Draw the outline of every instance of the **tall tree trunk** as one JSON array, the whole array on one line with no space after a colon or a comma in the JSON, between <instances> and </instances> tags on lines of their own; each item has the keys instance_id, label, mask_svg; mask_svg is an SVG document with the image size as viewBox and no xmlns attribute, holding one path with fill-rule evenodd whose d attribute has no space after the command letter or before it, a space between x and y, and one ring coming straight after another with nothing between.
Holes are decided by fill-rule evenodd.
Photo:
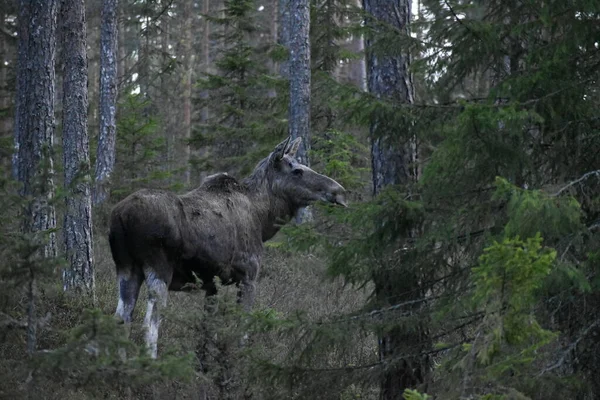
<instances>
[{"instance_id":1,"label":"tall tree trunk","mask_svg":"<svg viewBox=\"0 0 600 400\"><path fill-rule=\"evenodd\" d=\"M118 52L117 71L118 81L117 92L125 86L127 85L128 72L127 55L126 51L125 42L125 8L123 2L118 5L117 15L118 20L117 24L118 36L117 42Z\"/></svg>"},{"instance_id":2,"label":"tall tree trunk","mask_svg":"<svg viewBox=\"0 0 600 400\"><path fill-rule=\"evenodd\" d=\"M204 21L202 43L202 58L204 65L204 73L211 73L210 41L211 29L210 22L208 18L204 17L203 20ZM209 110L208 106L202 107L201 115L201 119L202 123L206 123L209 118ZM204 16L209 15L210 11L210 0L204 0L203 5L202 12ZM204 100L208 99L208 91L204 90L201 94L202 99Z\"/></svg>"},{"instance_id":3,"label":"tall tree trunk","mask_svg":"<svg viewBox=\"0 0 600 400\"><path fill-rule=\"evenodd\" d=\"M39 235L40 250L38 255L41 259L57 257L56 235L52 231L56 226L55 210L52 202L55 190L53 179L53 140L55 125L54 117L56 26L57 2L53 0L21 0L19 4L19 39L15 135L15 141L17 148L15 173L22 186L20 194L28 198L23 224L25 232ZM32 261L30 271L27 346L29 353L36 350L36 292L36 261Z\"/></svg>"},{"instance_id":4,"label":"tall tree trunk","mask_svg":"<svg viewBox=\"0 0 600 400\"><path fill-rule=\"evenodd\" d=\"M268 5L269 19L269 46L274 47L278 42L278 36L279 4L279 0L271 0ZM267 62L267 67L270 75L275 75L278 73L278 67L277 63L270 57ZM268 98L277 98L277 93L274 88L270 88L268 92Z\"/></svg>"},{"instance_id":5,"label":"tall tree trunk","mask_svg":"<svg viewBox=\"0 0 600 400\"><path fill-rule=\"evenodd\" d=\"M278 27L277 38L279 45L283 47L287 50L289 50L291 35L291 18L290 9L292 0L278 0ZM284 78L288 78L290 73L288 57L284 60L280 61L279 66L279 74Z\"/></svg>"},{"instance_id":6,"label":"tall tree trunk","mask_svg":"<svg viewBox=\"0 0 600 400\"><path fill-rule=\"evenodd\" d=\"M8 137L11 133L10 101L11 94L8 88L8 62L12 57L11 47L9 42L7 33L0 34L0 120L1 118L0 127L0 137ZM4 22L6 17L6 13L0 12L0 23L4 30Z\"/></svg>"},{"instance_id":7,"label":"tall tree trunk","mask_svg":"<svg viewBox=\"0 0 600 400\"><path fill-rule=\"evenodd\" d=\"M110 178L114 168L115 160L116 125L117 77L117 40L118 36L117 27L117 14L118 0L104 0L102 10L101 37L100 86L100 103L99 107L100 125L95 171L95 184L93 196L94 205L98 205L106 201L109 195Z\"/></svg>"},{"instance_id":8,"label":"tall tree trunk","mask_svg":"<svg viewBox=\"0 0 600 400\"><path fill-rule=\"evenodd\" d=\"M190 154L191 156L189 141L191 137L192 115L192 107L191 103L192 97L193 73L193 69L195 61L195 56L193 52L192 39L192 22L194 18L193 7L193 0L186 0L184 7L184 33L183 37L184 65L183 111L183 134L179 141L181 149L180 155L181 159L181 166L183 170L183 180L187 188L190 184Z\"/></svg>"},{"instance_id":9,"label":"tall tree trunk","mask_svg":"<svg viewBox=\"0 0 600 400\"><path fill-rule=\"evenodd\" d=\"M309 165L308 152L310 148L310 97L311 93L310 46L309 32L310 26L310 0L290 0L291 32L294 32L289 43L290 49L290 69L289 73L290 85L289 131L293 139L299 137L303 139L297 154L298 160L304 164Z\"/></svg>"},{"instance_id":10,"label":"tall tree trunk","mask_svg":"<svg viewBox=\"0 0 600 400\"><path fill-rule=\"evenodd\" d=\"M100 69L101 45L99 46L90 46L88 50L88 104L88 130L92 132L99 132L100 126L99 106L100 98ZM86 23L88 27L97 27L97 29L91 29L87 31L87 39L88 43L100 43L101 37L102 12L103 2L94 2L86 1ZM58 89L62 88L59 85Z\"/></svg>"},{"instance_id":11,"label":"tall tree trunk","mask_svg":"<svg viewBox=\"0 0 600 400\"><path fill-rule=\"evenodd\" d=\"M27 118L27 109L26 104L29 84L28 77L24 72L27 68L28 60L27 60L29 48L27 40L29 31L30 5L21 1L19 2L18 27L17 65L16 87L14 121L14 149L12 157L12 178L19 181L19 166L20 162L19 157L20 135L20 131L26 128ZM20 127L23 123L23 128Z\"/></svg>"},{"instance_id":12,"label":"tall tree trunk","mask_svg":"<svg viewBox=\"0 0 600 400\"><path fill-rule=\"evenodd\" d=\"M166 101L171 102L171 97L169 89L171 86L171 75L164 72L171 61L170 40L170 18L165 17L160 20L160 29L159 33L160 37L161 61L160 68L161 68L160 81L160 97ZM161 116L163 133L165 141L166 150L160 158L163 170L171 174L175 166L174 160L176 159L174 150L173 131L176 130L174 124L179 119L171 115L173 114L169 110ZM170 174L169 181L171 182L175 177Z\"/></svg>"},{"instance_id":13,"label":"tall tree trunk","mask_svg":"<svg viewBox=\"0 0 600 400\"><path fill-rule=\"evenodd\" d=\"M404 145L402 138L389 133L397 131L396 127L387 126L384 121L375 117L370 129L372 145L372 163L374 194L378 194L384 186L407 183L417 178L413 169L415 153L413 147ZM393 100L399 102L414 103L414 96L412 80L408 70L410 61L408 53L402 56L392 57L383 56L372 51L373 40L368 38L366 45L368 50L367 57L367 68L368 90L378 98ZM364 10L374 18L398 29L403 32L408 32L408 26L410 19L411 0L363 0ZM367 19L367 25L373 22Z\"/></svg>"},{"instance_id":14,"label":"tall tree trunk","mask_svg":"<svg viewBox=\"0 0 600 400\"><path fill-rule=\"evenodd\" d=\"M64 290L75 290L83 292L94 298L95 285L93 263L91 196L89 178L90 173L89 144L87 125L88 98L87 87L86 25L84 0L61 0L61 19L63 26L63 54L64 58L63 91L63 147L66 200L66 207L64 221L65 252L69 265L63 272L63 282Z\"/></svg>"},{"instance_id":15,"label":"tall tree trunk","mask_svg":"<svg viewBox=\"0 0 600 400\"><path fill-rule=\"evenodd\" d=\"M360 58L350 61L350 80L362 91L367 91L366 74L366 65L365 58L363 54L365 47L364 43L364 39L362 35L356 34L352 39L350 46L352 52L360 54ZM356 0L356 7L361 7L362 4L361 0Z\"/></svg>"},{"instance_id":16,"label":"tall tree trunk","mask_svg":"<svg viewBox=\"0 0 600 400\"><path fill-rule=\"evenodd\" d=\"M290 36L289 47L290 51L289 66L290 92L289 125L289 133L293 139L301 137L302 143L296 155L297 159L309 167L310 130L311 71L310 66L310 0L290 0L289 5L290 31L294 33ZM300 209L297 216L297 222L311 220L310 208Z\"/></svg>"},{"instance_id":17,"label":"tall tree trunk","mask_svg":"<svg viewBox=\"0 0 600 400\"><path fill-rule=\"evenodd\" d=\"M411 0L363 0L364 9L368 13L367 24L375 35L366 41L367 55L367 83L369 92L380 99L408 103L414 103L414 91L411 76L408 70L410 61L408 52L400 56L390 57L382 55L373 51L373 41L377 40L378 26L372 19L373 18L408 35L411 9ZM419 353L419 349L424 339L424 328L410 329L398 325L380 333L379 342L380 359L384 368L381 384L381 399L400 399L405 389L414 388L423 383L427 369L426 360L409 354ZM389 126L382 116L373 114L370 129L372 152L373 187L375 196L387 185L407 185L418 180L418 170L416 166L417 149L414 138L399 137L399 126ZM410 260L405 260L405 268L391 267L376 271L374 275L375 292L380 306L383 307L417 299L422 295L419 286L420 279L410 266ZM409 235L416 236L418 228L414 227Z\"/></svg>"}]
</instances>

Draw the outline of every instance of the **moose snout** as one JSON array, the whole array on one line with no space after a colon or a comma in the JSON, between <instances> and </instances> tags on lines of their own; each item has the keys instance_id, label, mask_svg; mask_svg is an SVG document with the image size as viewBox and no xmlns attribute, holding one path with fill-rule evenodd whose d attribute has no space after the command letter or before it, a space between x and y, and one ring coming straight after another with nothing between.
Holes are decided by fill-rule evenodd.
<instances>
[{"instance_id":1,"label":"moose snout","mask_svg":"<svg viewBox=\"0 0 600 400\"><path fill-rule=\"evenodd\" d=\"M332 187L327 196L329 202L335 204L342 205L340 206L346 207L348 206L346 200L345 194L346 192L344 188L340 185L335 182L335 186Z\"/></svg>"}]
</instances>

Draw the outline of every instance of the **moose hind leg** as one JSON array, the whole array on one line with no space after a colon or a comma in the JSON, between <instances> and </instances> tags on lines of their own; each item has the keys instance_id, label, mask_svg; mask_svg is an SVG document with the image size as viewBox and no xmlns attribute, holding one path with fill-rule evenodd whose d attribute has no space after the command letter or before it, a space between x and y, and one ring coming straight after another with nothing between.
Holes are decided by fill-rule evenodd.
<instances>
[{"instance_id":1,"label":"moose hind leg","mask_svg":"<svg viewBox=\"0 0 600 400\"><path fill-rule=\"evenodd\" d=\"M143 276L140 270L139 272L132 272L128 274L124 273L119 273L118 276L119 296L117 308L115 313L115 317L125 324L128 330L132 320L133 314L143 280Z\"/></svg>"},{"instance_id":2,"label":"moose hind leg","mask_svg":"<svg viewBox=\"0 0 600 400\"><path fill-rule=\"evenodd\" d=\"M148 271L146 274L146 282L148 289L148 304L144 323L146 338L146 343L149 354L152 358L157 358L157 348L158 334L161 320L160 313L166 306L168 295L168 284L164 280L160 278L152 271Z\"/></svg>"}]
</instances>

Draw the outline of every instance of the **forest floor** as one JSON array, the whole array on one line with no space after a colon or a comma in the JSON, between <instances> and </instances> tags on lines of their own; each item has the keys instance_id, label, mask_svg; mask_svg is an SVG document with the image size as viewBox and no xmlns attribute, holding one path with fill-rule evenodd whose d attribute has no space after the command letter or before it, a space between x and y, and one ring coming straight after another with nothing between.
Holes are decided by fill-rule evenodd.
<instances>
[{"instance_id":1,"label":"forest floor","mask_svg":"<svg viewBox=\"0 0 600 400\"><path fill-rule=\"evenodd\" d=\"M193 360L194 371L184 379L172 378L134 384L136 371L123 371L116 361L105 362L98 366L93 361L81 362L81 353L69 348L82 324L84 313L91 305L62 293L59 274L55 273L40 285L40 300L38 315L50 315L49 322L38 331L38 347L43 355L55 353L68 361L57 361L49 372L47 362L39 362L36 357L30 358L25 351L25 333L19 330L6 334L0 345L0 398L70 399L99 398L145 398L196 399L223 398L223 374L245 374L253 366L247 353L227 351L222 342L238 340L241 312L226 313L235 308L236 287L224 286L218 296L221 309L213 322L204 318L205 294L201 291L189 293L171 292L159 334L159 363L162 355L197 355L203 335L210 331L214 342L212 348L204 349L212 358L212 365L200 367L197 359ZM341 278L333 279L327 275L325 262L316 255L309 253L292 253L268 243L257 289L255 311L272 315L281 320L299 315L306 321L322 321L359 310L365 305L370 291L369 287L358 289L345 284ZM117 302L116 275L106 236L100 229L95 233L96 308L108 317L114 313ZM297 339L267 332L252 334L249 347L254 357L284 364L297 344ZM143 286L135 312L130 337L135 344L142 345L144 333L142 327L146 306L146 290ZM246 394L252 391L254 399L275 398L273 393L284 393L287 389L280 387L265 387L263 383L247 381L243 390ZM362 341L364 357L376 357L376 343L373 337ZM280 234L270 243L286 240ZM211 366L219 366L219 372L211 371ZM139 367L141 375L148 365ZM212 322L224 325L216 328ZM27 301L24 293L21 302ZM131 385L127 380L131 374Z\"/></svg>"}]
</instances>

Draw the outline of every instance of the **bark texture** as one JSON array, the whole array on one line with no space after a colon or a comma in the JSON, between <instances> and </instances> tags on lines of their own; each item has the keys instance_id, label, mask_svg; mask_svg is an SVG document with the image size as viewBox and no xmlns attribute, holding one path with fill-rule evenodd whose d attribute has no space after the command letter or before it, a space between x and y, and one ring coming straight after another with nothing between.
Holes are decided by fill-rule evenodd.
<instances>
[{"instance_id":1,"label":"bark texture","mask_svg":"<svg viewBox=\"0 0 600 400\"><path fill-rule=\"evenodd\" d=\"M301 138L303 139L295 157L303 164L309 166L310 132L310 98L311 80L310 57L310 0L289 0L289 17L288 21L291 25L288 33L290 57L289 62L290 97L289 120L289 133L292 139ZM295 217L298 224L312 219L312 214L309 208L301 208Z\"/></svg>"},{"instance_id":2,"label":"bark texture","mask_svg":"<svg viewBox=\"0 0 600 400\"><path fill-rule=\"evenodd\" d=\"M309 0L290 0L290 6L291 30L293 34L290 41L290 97L289 124L290 136L294 139L301 137L302 141L296 157L303 164L309 166L308 151L310 147L310 87L311 83L309 30L310 26L310 5Z\"/></svg>"},{"instance_id":3,"label":"bark texture","mask_svg":"<svg viewBox=\"0 0 600 400\"><path fill-rule=\"evenodd\" d=\"M195 55L193 51L192 40L192 32L194 15L193 4L193 0L186 0L184 7L184 33L183 37L184 63L183 107L183 135L179 138L180 150L178 153L183 156L180 162L183 173L183 181L187 188L190 184L190 163L191 149L189 143L191 137L192 117L192 97L193 75L193 70L195 62Z\"/></svg>"},{"instance_id":4,"label":"bark texture","mask_svg":"<svg viewBox=\"0 0 600 400\"><path fill-rule=\"evenodd\" d=\"M292 0L278 0L278 16L279 14L278 23L277 40L279 45L289 50L291 34L291 25L290 4ZM279 73L282 77L287 78L289 77L289 61L286 59L279 62Z\"/></svg>"},{"instance_id":5,"label":"bark texture","mask_svg":"<svg viewBox=\"0 0 600 400\"><path fill-rule=\"evenodd\" d=\"M37 236L40 249L38 256L42 258L53 258L57 255L56 236L52 231L56 226L55 210L52 202L54 194L52 151L55 125L54 112L55 78L55 44L57 3L53 0L21 0L19 4L19 31L15 136L16 151L14 172L22 186L20 194L28 199L23 222L24 231ZM36 268L39 263L32 260L29 273L27 348L30 353L36 350Z\"/></svg>"},{"instance_id":6,"label":"bark texture","mask_svg":"<svg viewBox=\"0 0 600 400\"><path fill-rule=\"evenodd\" d=\"M404 103L414 103L414 90L409 70L410 58L408 52L393 57L380 55L373 50L373 43L377 38L379 26L390 26L405 34L409 34L411 0L363 0L364 9L369 14L366 23L373 35L366 40L367 58L367 84L369 92L381 99ZM424 326L412 327L404 327L397 323L394 327L379 334L379 353L383 368L380 397L385 400L401 398L405 389L419 387L424 381L427 370L427 360L418 355L426 339ZM387 185L406 185L418 180L418 170L416 166L417 150L414 138L403 135L402 128L387 123L384 116L373 113L370 128L372 151L373 186L375 196ZM420 278L411 266L410 256L408 254L400 267L395 263L374 272L375 290L379 306L384 307L414 300L420 298L422 294L419 288ZM417 235L418 228L413 226L408 236L413 237Z\"/></svg>"},{"instance_id":7,"label":"bark texture","mask_svg":"<svg viewBox=\"0 0 600 400\"><path fill-rule=\"evenodd\" d=\"M63 151L66 198L66 207L64 219L64 229L65 249L68 266L63 272L63 290L75 290L94 296L94 278L92 239L92 222L91 203L89 145L87 126L88 94L87 89L88 80L87 73L86 32L85 7L83 0L61 0L61 21L63 25L63 51L64 59L63 92Z\"/></svg>"},{"instance_id":8,"label":"bark texture","mask_svg":"<svg viewBox=\"0 0 600 400\"><path fill-rule=\"evenodd\" d=\"M109 195L110 178L114 168L115 160L116 125L117 77L117 53L118 25L117 20L118 0L104 0L102 8L101 39L100 70L100 103L99 107L100 125L95 173L95 184L93 196L94 205L98 205L106 201Z\"/></svg>"},{"instance_id":9,"label":"bark texture","mask_svg":"<svg viewBox=\"0 0 600 400\"><path fill-rule=\"evenodd\" d=\"M398 126L388 126L383 118L379 118L375 114L370 130L372 141L372 162L374 194L378 193L384 186L405 183L415 179L416 175L413 166L416 153L413 144L398 132ZM412 79L408 71L410 60L409 54L393 57L381 56L372 50L373 38L366 39L367 55L367 82L368 90L378 98L389 99L397 102L414 103L414 92ZM409 25L411 0L363 0L364 9L370 16L367 20L367 25L374 25L373 18L387 25L392 26L407 34Z\"/></svg>"},{"instance_id":10,"label":"bark texture","mask_svg":"<svg viewBox=\"0 0 600 400\"><path fill-rule=\"evenodd\" d=\"M366 76L366 64L365 59L363 54L365 48L364 38L358 34L352 38L352 41L350 46L350 50L355 53L361 55L359 59L353 60L350 63L350 81L354 83L362 91L367 91ZM356 0L356 7L362 8L362 0Z\"/></svg>"}]
</instances>

